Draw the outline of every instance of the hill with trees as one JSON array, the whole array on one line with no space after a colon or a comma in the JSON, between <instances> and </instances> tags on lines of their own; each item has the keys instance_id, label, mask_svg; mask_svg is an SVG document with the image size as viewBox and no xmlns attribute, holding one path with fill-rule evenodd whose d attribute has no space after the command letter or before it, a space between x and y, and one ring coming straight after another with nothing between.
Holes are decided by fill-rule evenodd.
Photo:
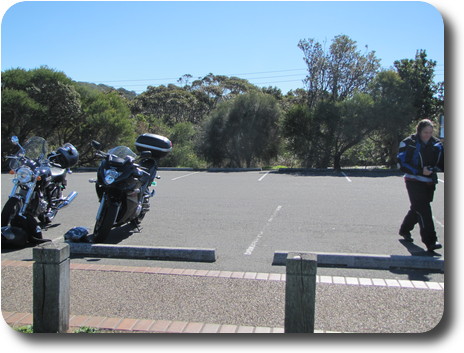
<instances>
[{"instance_id":1,"label":"hill with trees","mask_svg":"<svg viewBox=\"0 0 464 353\"><path fill-rule=\"evenodd\" d=\"M141 94L108 86L74 81L61 72L45 67L29 70L18 68L2 72L1 104L2 170L6 167L5 156L15 151L8 138L16 134L22 142L34 135L44 136L53 148L70 141L80 151L80 166L93 166L98 162L90 145L90 140L97 140L107 149L119 145L126 145L133 148L136 137L142 133L154 133L167 136L173 143L173 153L161 161L163 166L194 167L266 167L274 165L297 167L339 168L355 165L394 165L399 141L413 130L414 123L426 117L438 122L439 115L444 114L444 96L443 83L434 83L435 61L428 59L425 50L418 50L414 59L398 59L389 70L381 69L374 51L359 51L356 42L346 35L335 36L327 50L314 39L302 39L297 46L302 50L307 68L307 76L302 78L305 88L283 93L276 87L258 87L241 78L210 74L196 80L189 74L180 77L176 85L149 86Z\"/></svg>"}]
</instances>

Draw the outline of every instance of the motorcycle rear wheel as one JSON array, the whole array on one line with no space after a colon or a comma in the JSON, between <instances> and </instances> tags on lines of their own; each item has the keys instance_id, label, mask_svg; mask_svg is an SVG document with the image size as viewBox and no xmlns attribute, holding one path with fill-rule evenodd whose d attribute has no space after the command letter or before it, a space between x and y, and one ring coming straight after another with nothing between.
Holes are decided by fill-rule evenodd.
<instances>
[{"instance_id":1,"label":"motorcycle rear wheel","mask_svg":"<svg viewBox=\"0 0 464 353\"><path fill-rule=\"evenodd\" d=\"M1 214L1 227L8 226L13 218L18 214L22 207L22 200L19 199L15 197L10 197L4 206L4 207Z\"/></svg>"},{"instance_id":2,"label":"motorcycle rear wheel","mask_svg":"<svg viewBox=\"0 0 464 353\"><path fill-rule=\"evenodd\" d=\"M95 243L101 243L105 242L108 236L116 218L118 210L118 206L117 204L102 200L102 202L105 202L101 211L100 216L97 220L95 225L93 234Z\"/></svg>"}]
</instances>

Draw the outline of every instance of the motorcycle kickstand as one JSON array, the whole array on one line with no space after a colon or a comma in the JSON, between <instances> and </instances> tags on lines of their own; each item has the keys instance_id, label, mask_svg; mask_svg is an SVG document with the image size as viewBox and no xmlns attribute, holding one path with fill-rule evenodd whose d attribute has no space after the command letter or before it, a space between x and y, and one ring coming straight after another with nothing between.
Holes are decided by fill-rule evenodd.
<instances>
[{"instance_id":1,"label":"motorcycle kickstand","mask_svg":"<svg viewBox=\"0 0 464 353\"><path fill-rule=\"evenodd\" d=\"M141 233L143 228L142 229L138 223L137 225L137 223L134 219L132 222L131 220L131 224L136 228L137 232L137 233Z\"/></svg>"}]
</instances>

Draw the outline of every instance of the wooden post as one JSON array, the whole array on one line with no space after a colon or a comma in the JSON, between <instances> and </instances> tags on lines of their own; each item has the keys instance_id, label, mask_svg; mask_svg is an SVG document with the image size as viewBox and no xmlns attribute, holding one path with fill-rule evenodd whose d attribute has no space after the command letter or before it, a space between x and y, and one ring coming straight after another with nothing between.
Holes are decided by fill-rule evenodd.
<instances>
[{"instance_id":1,"label":"wooden post","mask_svg":"<svg viewBox=\"0 0 464 353\"><path fill-rule=\"evenodd\" d=\"M313 254L309 254L289 253L287 257L286 268L285 312L285 333L314 333L315 307L316 289L317 255Z\"/></svg>"},{"instance_id":2,"label":"wooden post","mask_svg":"<svg viewBox=\"0 0 464 353\"><path fill-rule=\"evenodd\" d=\"M70 250L68 245L64 243L59 243L47 242L33 249L33 259L35 262L33 265L33 331L39 333L63 333L69 330L70 296Z\"/></svg>"}]
</instances>

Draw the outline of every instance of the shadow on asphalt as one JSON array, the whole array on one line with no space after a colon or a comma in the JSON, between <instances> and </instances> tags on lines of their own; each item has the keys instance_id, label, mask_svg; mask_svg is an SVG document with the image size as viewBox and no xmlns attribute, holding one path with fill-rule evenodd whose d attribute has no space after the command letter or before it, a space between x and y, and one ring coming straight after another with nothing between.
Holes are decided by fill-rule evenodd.
<instances>
[{"instance_id":1,"label":"shadow on asphalt","mask_svg":"<svg viewBox=\"0 0 464 353\"><path fill-rule=\"evenodd\" d=\"M131 236L136 233L139 233L139 231L136 227L129 223L123 226L114 228L111 230L105 242L103 243L107 244L111 244L115 245L120 243ZM143 227L142 225L140 229L144 228Z\"/></svg>"},{"instance_id":2,"label":"shadow on asphalt","mask_svg":"<svg viewBox=\"0 0 464 353\"><path fill-rule=\"evenodd\" d=\"M411 255L416 256L433 257L437 256L441 256L442 255L434 251L429 251L424 249L413 243L407 241L403 239L399 239L399 241L408 251Z\"/></svg>"}]
</instances>

